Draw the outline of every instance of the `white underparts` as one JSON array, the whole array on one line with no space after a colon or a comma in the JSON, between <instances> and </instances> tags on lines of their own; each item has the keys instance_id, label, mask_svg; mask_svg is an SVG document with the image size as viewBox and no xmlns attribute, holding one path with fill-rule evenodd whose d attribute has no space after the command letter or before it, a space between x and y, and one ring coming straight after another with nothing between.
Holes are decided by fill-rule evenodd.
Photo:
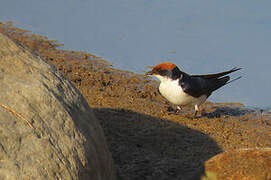
<instances>
[{"instance_id":1,"label":"white underparts","mask_svg":"<svg viewBox=\"0 0 271 180\"><path fill-rule=\"evenodd\" d=\"M159 90L162 96L163 96L170 102L177 105L182 106L190 105L195 106L195 110L198 111L199 111L199 106L207 99L207 95L203 95L197 98L189 95L183 91L180 85L179 84L179 79L173 80L167 77L164 77L159 75L155 75L161 82L159 88Z\"/></svg>"}]
</instances>

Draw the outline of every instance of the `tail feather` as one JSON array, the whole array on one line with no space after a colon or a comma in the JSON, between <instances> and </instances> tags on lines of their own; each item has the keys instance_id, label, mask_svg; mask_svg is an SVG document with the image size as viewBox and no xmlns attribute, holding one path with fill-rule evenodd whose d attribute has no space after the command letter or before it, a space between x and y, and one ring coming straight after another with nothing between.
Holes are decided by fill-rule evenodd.
<instances>
[{"instance_id":1,"label":"tail feather","mask_svg":"<svg viewBox=\"0 0 271 180\"><path fill-rule=\"evenodd\" d=\"M212 87L212 91L214 91L221 87L225 85L233 82L243 77L241 76L240 76L234 79L230 80L230 76L226 76L218 79L216 79L216 83L213 83L216 85Z\"/></svg>"},{"instance_id":2,"label":"tail feather","mask_svg":"<svg viewBox=\"0 0 271 180\"><path fill-rule=\"evenodd\" d=\"M213 85L212 90L213 91L214 91L223 86L226 84L227 84L227 83L230 79L230 77L228 76L223 77L218 79L213 80L216 82L214 83L212 82Z\"/></svg>"},{"instance_id":3,"label":"tail feather","mask_svg":"<svg viewBox=\"0 0 271 180\"><path fill-rule=\"evenodd\" d=\"M239 70L243 68L238 68L236 67L232 69L231 70L219 73L214 74L200 75L192 75L195 77L200 77L206 79L216 79L231 73Z\"/></svg>"},{"instance_id":4,"label":"tail feather","mask_svg":"<svg viewBox=\"0 0 271 180\"><path fill-rule=\"evenodd\" d=\"M233 82L242 78L242 76L240 76L232 80L227 82L226 84L232 83Z\"/></svg>"}]
</instances>

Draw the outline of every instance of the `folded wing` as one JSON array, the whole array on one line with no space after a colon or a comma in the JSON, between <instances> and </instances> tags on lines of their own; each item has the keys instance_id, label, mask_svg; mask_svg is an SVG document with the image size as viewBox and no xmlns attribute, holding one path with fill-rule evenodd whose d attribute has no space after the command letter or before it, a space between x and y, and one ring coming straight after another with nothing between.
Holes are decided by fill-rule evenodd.
<instances>
[{"instance_id":1,"label":"folded wing","mask_svg":"<svg viewBox=\"0 0 271 180\"><path fill-rule=\"evenodd\" d=\"M242 68L233 68L231 70L215 74L200 75L196 75L186 76L180 80L180 84L185 92L195 97L200 97L198 96L205 95L210 96L212 92L223 86L229 82L231 82L235 80L229 81L230 80L230 76L224 76L227 75L233 72L240 70ZM241 77L239 77L235 79L239 79Z\"/></svg>"}]
</instances>

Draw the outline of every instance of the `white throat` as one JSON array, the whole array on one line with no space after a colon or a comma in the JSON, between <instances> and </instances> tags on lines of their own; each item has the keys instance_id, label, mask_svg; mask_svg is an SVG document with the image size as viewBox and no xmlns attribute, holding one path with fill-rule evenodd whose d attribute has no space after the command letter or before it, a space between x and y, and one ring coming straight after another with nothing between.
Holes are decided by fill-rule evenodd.
<instances>
[{"instance_id":1,"label":"white throat","mask_svg":"<svg viewBox=\"0 0 271 180\"><path fill-rule=\"evenodd\" d=\"M172 80L171 78L159 75L153 75L161 81L161 83L169 81L173 81Z\"/></svg>"}]
</instances>

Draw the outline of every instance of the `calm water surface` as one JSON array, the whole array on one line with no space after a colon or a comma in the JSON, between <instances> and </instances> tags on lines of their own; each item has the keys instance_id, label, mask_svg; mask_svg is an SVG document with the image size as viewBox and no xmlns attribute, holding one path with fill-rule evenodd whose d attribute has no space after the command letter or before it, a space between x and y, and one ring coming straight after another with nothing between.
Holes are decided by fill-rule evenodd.
<instances>
[{"instance_id":1,"label":"calm water surface","mask_svg":"<svg viewBox=\"0 0 271 180\"><path fill-rule=\"evenodd\" d=\"M211 96L210 100L218 102L241 102L248 106L271 107L270 97L271 87L270 77L271 57L271 0L258 1L252 0L229 0L225 1L209 0L137 0L133 1L121 0L108 1L110 0L27 0L23 1L13 0L6 1L2 0L0 8L0 21L13 21L15 26L23 28L59 41L65 44L64 49L87 51L104 58L119 68L140 73L147 70L146 66L153 65L165 61L170 61L178 64L181 69L191 74L212 73L222 71L237 66L244 69L232 75L235 76L243 75L242 79L219 90Z\"/></svg>"}]
</instances>

